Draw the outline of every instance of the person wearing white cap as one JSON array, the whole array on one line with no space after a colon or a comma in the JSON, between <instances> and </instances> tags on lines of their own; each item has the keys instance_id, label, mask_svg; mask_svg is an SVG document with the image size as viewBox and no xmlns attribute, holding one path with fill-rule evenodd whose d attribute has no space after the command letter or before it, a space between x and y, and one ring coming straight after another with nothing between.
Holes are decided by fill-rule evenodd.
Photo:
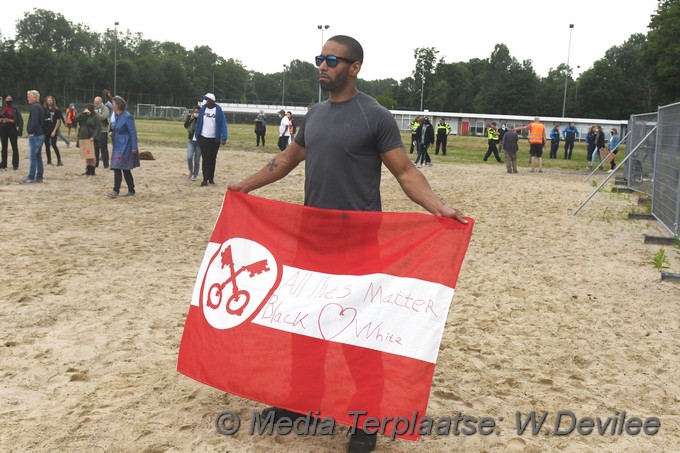
<instances>
[{"instance_id":1,"label":"person wearing white cap","mask_svg":"<svg viewBox=\"0 0 680 453\"><path fill-rule=\"evenodd\" d=\"M220 106L215 103L215 97L213 93L208 93L202 97L207 102L202 107L198 115L194 137L197 141L201 150L203 160L202 165L203 180L200 186L206 186L209 184L214 184L214 176L216 164L216 158L220 145L224 145L227 140L228 133L227 129L226 118Z\"/></svg>"},{"instance_id":2,"label":"person wearing white cap","mask_svg":"<svg viewBox=\"0 0 680 453\"><path fill-rule=\"evenodd\" d=\"M285 150L289 143L290 137L290 120L286 114L285 110L281 109L278 113L281 118L279 130L279 134L278 145L281 151Z\"/></svg>"}]
</instances>

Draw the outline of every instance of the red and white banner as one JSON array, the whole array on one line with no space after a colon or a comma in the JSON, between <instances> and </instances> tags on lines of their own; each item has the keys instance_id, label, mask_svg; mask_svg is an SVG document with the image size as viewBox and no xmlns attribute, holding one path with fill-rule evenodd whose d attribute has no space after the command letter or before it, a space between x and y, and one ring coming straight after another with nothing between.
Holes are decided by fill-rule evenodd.
<instances>
[{"instance_id":1,"label":"red and white banner","mask_svg":"<svg viewBox=\"0 0 680 453\"><path fill-rule=\"evenodd\" d=\"M367 417L421 417L425 415L436 358L459 271L471 237L473 221L465 225L451 219L416 213L389 213L331 210L306 207L228 191L198 274L179 352L178 372L232 394L304 414L311 411L351 426L355 416L349 412L365 411ZM416 440L418 432L399 436Z\"/></svg>"}]
</instances>

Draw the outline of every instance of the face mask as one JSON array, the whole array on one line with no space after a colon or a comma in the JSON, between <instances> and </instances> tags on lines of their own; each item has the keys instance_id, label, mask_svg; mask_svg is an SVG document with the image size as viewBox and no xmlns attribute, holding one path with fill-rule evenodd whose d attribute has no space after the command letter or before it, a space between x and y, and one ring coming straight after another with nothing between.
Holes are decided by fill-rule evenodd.
<instances>
[{"instance_id":1,"label":"face mask","mask_svg":"<svg viewBox=\"0 0 680 453\"><path fill-rule=\"evenodd\" d=\"M53 106L54 104L54 102L52 101L48 101L47 104L49 106Z\"/></svg>"},{"instance_id":2,"label":"face mask","mask_svg":"<svg viewBox=\"0 0 680 453\"><path fill-rule=\"evenodd\" d=\"M11 106L13 105L13 101L10 100L5 102L7 104L5 105Z\"/></svg>"}]
</instances>

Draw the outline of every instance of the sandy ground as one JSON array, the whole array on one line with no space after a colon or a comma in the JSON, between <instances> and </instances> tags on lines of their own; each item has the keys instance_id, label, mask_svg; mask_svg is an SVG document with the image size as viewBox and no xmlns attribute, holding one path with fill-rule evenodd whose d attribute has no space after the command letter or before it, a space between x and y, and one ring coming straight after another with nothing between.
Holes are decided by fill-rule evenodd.
<instances>
[{"instance_id":1,"label":"sandy ground","mask_svg":"<svg viewBox=\"0 0 680 453\"><path fill-rule=\"evenodd\" d=\"M195 278L228 182L260 168L271 156L223 149L218 156L217 186L205 188L187 179L184 149L150 149L157 158L134 171L138 195L130 199L107 199L114 177L102 169L94 179L80 176L84 168L75 149L64 150L65 167L47 167L44 184L18 185L29 169L24 138L20 171L0 171L0 364L0 451L165 452L210 451L345 451L345 428L328 437L219 435L214 428L215 416L226 409L239 413L245 424L262 405L209 388L175 372L178 348ZM661 281L650 260L659 247L642 243L653 222L625 220L636 204L637 196L600 193L576 218L570 213L592 192L591 184L581 184L586 172L549 171L541 175L528 173L525 165L517 175L508 175L499 164L462 165L438 164L424 170L437 194L476 219L477 223L450 312L437 365L428 410L432 417L453 417L456 413L495 418L499 429L490 436L426 436L419 442L379 440L377 452L524 452L680 451L680 284ZM643 418L659 417L662 427L657 435L556 435L516 433L515 412L546 411L549 433L560 410L573 411L577 417L613 417L621 411ZM254 194L300 204L302 199L303 169L296 169L288 178ZM418 211L387 173L383 181L385 211Z\"/></svg>"}]
</instances>

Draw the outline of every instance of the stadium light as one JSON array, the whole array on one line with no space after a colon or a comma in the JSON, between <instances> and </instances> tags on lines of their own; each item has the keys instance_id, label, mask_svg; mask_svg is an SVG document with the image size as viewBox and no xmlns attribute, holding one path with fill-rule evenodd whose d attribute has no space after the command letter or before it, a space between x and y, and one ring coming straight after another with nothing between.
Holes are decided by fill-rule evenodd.
<instances>
[{"instance_id":1,"label":"stadium light","mask_svg":"<svg viewBox=\"0 0 680 453\"><path fill-rule=\"evenodd\" d=\"M565 117L566 106L567 86L569 74L569 65L570 51L572 32L575 24L569 24L570 33L569 36L569 40L567 60L567 66L565 76L564 94L563 101L562 117Z\"/></svg>"},{"instance_id":2,"label":"stadium light","mask_svg":"<svg viewBox=\"0 0 680 453\"><path fill-rule=\"evenodd\" d=\"M282 109L285 105L284 101L285 95L285 76L287 69L288 71L288 66L284 64L283 67L284 68L283 75L282 94L282 99L281 103L282 105Z\"/></svg>"},{"instance_id":3,"label":"stadium light","mask_svg":"<svg viewBox=\"0 0 680 453\"><path fill-rule=\"evenodd\" d=\"M115 35L114 44L114 75L113 94L115 97L118 93L117 92L117 27L120 23L116 21L115 23L114 21L114 31Z\"/></svg>"},{"instance_id":4,"label":"stadium light","mask_svg":"<svg viewBox=\"0 0 680 453\"><path fill-rule=\"evenodd\" d=\"M317 25L317 27L321 32L321 47L323 47L324 41L323 36L324 30L326 30L331 26L327 25ZM318 101L320 104L321 100L321 88L319 83L318 96Z\"/></svg>"}]
</instances>

